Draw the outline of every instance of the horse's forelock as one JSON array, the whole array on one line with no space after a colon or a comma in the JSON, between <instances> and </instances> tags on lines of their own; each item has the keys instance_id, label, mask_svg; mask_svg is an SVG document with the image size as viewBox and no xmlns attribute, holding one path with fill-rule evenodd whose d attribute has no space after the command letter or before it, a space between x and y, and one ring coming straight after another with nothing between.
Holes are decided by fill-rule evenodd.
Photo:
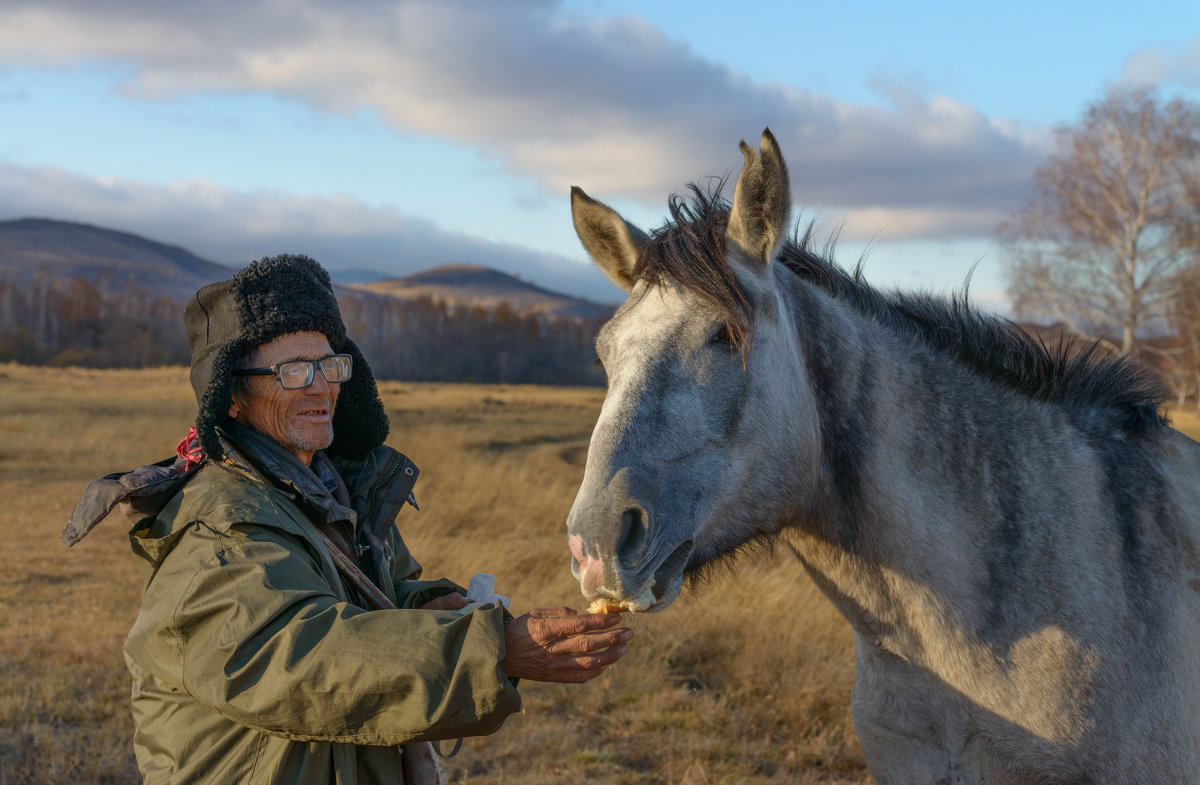
<instances>
[{"instance_id":1,"label":"horse's forelock","mask_svg":"<svg viewBox=\"0 0 1200 785\"><path fill-rule=\"evenodd\" d=\"M725 259L726 247L725 237L730 211L729 204L718 196L723 183L719 181L709 190L694 184L688 185L693 197L689 201L675 194L669 201L671 219L653 233L634 270L634 278L655 285L671 280L685 290L696 294L716 309L724 323L733 345L744 352L748 345L753 311L745 289Z\"/></svg>"}]
</instances>

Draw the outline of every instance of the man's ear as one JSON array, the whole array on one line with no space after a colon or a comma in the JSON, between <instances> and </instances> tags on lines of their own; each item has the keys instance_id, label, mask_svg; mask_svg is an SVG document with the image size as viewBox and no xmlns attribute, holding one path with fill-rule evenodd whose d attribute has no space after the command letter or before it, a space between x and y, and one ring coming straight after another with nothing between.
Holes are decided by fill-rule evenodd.
<instances>
[{"instance_id":1,"label":"man's ear","mask_svg":"<svg viewBox=\"0 0 1200 785\"><path fill-rule=\"evenodd\" d=\"M244 408L244 401L240 400L245 392L242 387L240 382L234 385L234 389L231 395L231 400L228 411L228 415L231 420L236 420L242 408Z\"/></svg>"}]
</instances>

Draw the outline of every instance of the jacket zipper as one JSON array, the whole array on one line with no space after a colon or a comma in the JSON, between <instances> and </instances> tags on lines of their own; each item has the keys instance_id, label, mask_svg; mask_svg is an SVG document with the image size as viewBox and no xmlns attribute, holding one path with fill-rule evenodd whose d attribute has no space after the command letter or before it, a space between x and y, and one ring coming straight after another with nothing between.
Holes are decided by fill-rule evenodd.
<instances>
[{"instance_id":1,"label":"jacket zipper","mask_svg":"<svg viewBox=\"0 0 1200 785\"><path fill-rule=\"evenodd\" d=\"M397 452L390 452L383 476L381 480L373 484L368 496L368 501L366 509L367 513L364 524L368 525L373 522L378 509L378 499L379 489L388 485L398 472L402 461ZM361 530L355 539L361 539L362 535Z\"/></svg>"}]
</instances>

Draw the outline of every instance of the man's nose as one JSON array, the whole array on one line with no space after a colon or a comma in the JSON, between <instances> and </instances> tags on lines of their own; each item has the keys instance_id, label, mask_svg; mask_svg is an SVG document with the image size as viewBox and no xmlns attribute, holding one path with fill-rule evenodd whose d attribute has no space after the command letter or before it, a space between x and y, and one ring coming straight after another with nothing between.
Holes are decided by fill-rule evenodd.
<instances>
[{"instance_id":1,"label":"man's nose","mask_svg":"<svg viewBox=\"0 0 1200 785\"><path fill-rule=\"evenodd\" d=\"M314 368L313 381L304 391L308 394L326 394L332 389L333 385L328 382L320 368Z\"/></svg>"}]
</instances>

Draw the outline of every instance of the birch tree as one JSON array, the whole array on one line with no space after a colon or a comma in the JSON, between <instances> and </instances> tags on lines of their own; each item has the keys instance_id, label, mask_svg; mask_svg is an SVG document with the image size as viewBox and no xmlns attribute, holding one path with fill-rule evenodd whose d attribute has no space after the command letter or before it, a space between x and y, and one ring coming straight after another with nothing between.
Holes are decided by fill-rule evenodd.
<instances>
[{"instance_id":1,"label":"birch tree","mask_svg":"<svg viewBox=\"0 0 1200 785\"><path fill-rule=\"evenodd\" d=\"M1017 317L1029 319L1054 318L1074 334L1094 338L1122 355L1151 348L1141 340L1152 330L1165 328L1172 301L1181 294L1181 282L1198 258L1195 227L1200 224L1200 199L1196 198L1200 168L1200 112L1195 104L1182 100L1160 101L1151 90L1117 90L1089 108L1078 126L1059 129L1053 154L1035 171L1032 196L1002 230L1009 251L1006 271Z\"/></svg>"}]
</instances>

